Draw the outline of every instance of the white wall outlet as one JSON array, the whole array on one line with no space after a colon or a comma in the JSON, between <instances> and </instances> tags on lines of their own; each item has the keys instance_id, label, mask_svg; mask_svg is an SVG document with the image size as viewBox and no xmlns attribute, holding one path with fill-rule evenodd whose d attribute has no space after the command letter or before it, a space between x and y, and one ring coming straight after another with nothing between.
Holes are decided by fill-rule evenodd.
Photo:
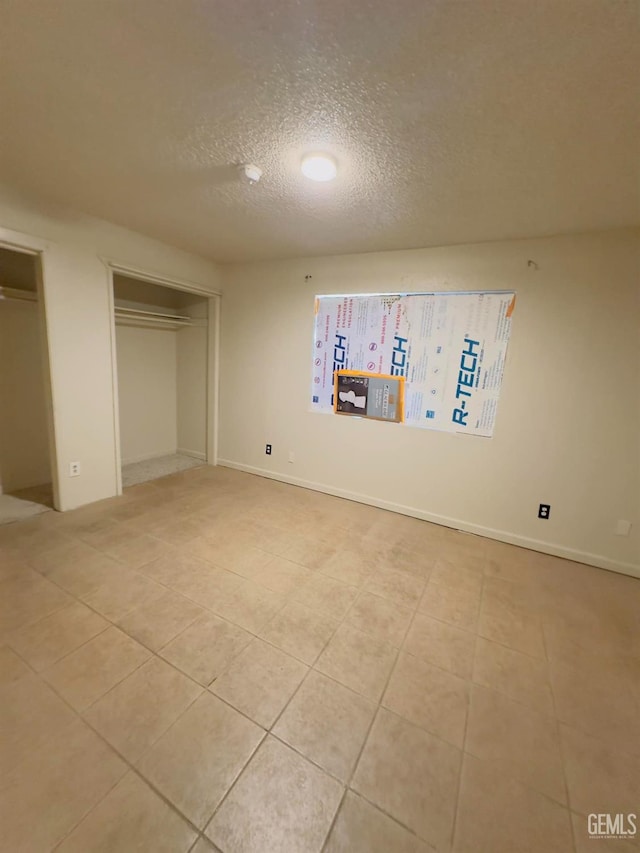
<instances>
[{"instance_id":1,"label":"white wall outlet","mask_svg":"<svg viewBox=\"0 0 640 853\"><path fill-rule=\"evenodd\" d=\"M289 451L288 456L288 462L290 463L294 463L295 461L295 455L293 451Z\"/></svg>"},{"instance_id":2,"label":"white wall outlet","mask_svg":"<svg viewBox=\"0 0 640 853\"><path fill-rule=\"evenodd\" d=\"M619 536L628 536L631 530L632 525L630 521L620 519L617 522L615 530L615 534Z\"/></svg>"},{"instance_id":3,"label":"white wall outlet","mask_svg":"<svg viewBox=\"0 0 640 853\"><path fill-rule=\"evenodd\" d=\"M81 472L81 465L79 461L74 462L69 462L69 477L75 477L80 476Z\"/></svg>"}]
</instances>

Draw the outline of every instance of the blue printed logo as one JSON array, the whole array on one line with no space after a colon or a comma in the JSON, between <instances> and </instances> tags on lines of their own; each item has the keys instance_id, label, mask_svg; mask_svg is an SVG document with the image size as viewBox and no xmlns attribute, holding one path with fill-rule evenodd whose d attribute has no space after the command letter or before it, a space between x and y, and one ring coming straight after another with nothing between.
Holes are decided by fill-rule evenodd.
<instances>
[{"instance_id":1,"label":"blue printed logo","mask_svg":"<svg viewBox=\"0 0 640 853\"><path fill-rule=\"evenodd\" d=\"M475 385L478 368L479 352L473 349L481 346L479 341L464 337L466 348L462 350L456 392L456 399L460 404L453 409L452 420L455 423L465 427L467 426L466 420L469 414L467 410L467 404L472 395Z\"/></svg>"},{"instance_id":2,"label":"blue printed logo","mask_svg":"<svg viewBox=\"0 0 640 853\"><path fill-rule=\"evenodd\" d=\"M394 345L392 353L392 362L390 372L392 376L406 376L408 364L408 350L405 348L408 343L408 339L395 334L394 339Z\"/></svg>"}]
</instances>

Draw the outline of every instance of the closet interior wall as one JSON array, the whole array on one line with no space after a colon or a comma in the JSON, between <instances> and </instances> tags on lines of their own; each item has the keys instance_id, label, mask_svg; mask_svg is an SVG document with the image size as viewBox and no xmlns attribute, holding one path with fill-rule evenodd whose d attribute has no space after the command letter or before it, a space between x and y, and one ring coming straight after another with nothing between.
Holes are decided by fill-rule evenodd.
<instances>
[{"instance_id":1,"label":"closet interior wall","mask_svg":"<svg viewBox=\"0 0 640 853\"><path fill-rule=\"evenodd\" d=\"M207 356L208 300L181 290L114 274L114 303L115 309L121 461L122 466L162 457L180 454L202 460L206 460L207 422Z\"/></svg>"},{"instance_id":2,"label":"closet interior wall","mask_svg":"<svg viewBox=\"0 0 640 853\"><path fill-rule=\"evenodd\" d=\"M47 405L47 378L45 374L43 346L43 326L38 298L38 260L36 256L0 247L0 494L9 494L52 505L51 484L52 480Z\"/></svg>"}]
</instances>

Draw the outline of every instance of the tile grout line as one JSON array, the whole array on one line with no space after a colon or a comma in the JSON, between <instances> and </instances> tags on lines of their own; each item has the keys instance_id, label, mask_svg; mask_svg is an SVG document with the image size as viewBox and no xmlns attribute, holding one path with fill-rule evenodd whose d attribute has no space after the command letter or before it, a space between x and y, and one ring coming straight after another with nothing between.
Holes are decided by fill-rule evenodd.
<instances>
[{"instance_id":1,"label":"tile grout line","mask_svg":"<svg viewBox=\"0 0 640 853\"><path fill-rule=\"evenodd\" d=\"M331 641L332 637L330 637L326 642L322 650L315 659L314 663L310 665L305 662L303 662L309 669L307 673L296 690L287 703L276 719L276 723L277 721L293 699L297 693L301 686L306 680L308 677L308 673L311 669L315 669L315 666L318 660L324 652L327 646ZM382 706L381 702L384 696L384 690L381 698L378 702L376 710L371 724L368 731L357 759L351 774L352 778L354 774L361 757L363 751L366 746L367 741L370 735L370 732L374 722L378 715ZM397 651L393 666L392 667L389 674L389 678L387 680L387 685L388 687L389 680L392 676L394 670L397 664L397 661L402 649L404 646L408 632L411 629L409 628L405 634L400 650ZM534 656L530 656L525 652L523 652L505 644L492 640L489 642L496 642L496 644L515 652L518 652L519 654L523 654L528 658L538 660L540 659ZM480 635L479 635L476 630L475 634L474 657L474 665L472 671L472 676L469 680L470 685L474 683L473 680L473 671L475 668L475 662L477 657L478 645L478 639ZM156 657L161 660L162 660L178 672L183 673L179 668L172 664L168 661L164 661L160 654L152 649L148 651L150 651L152 655ZM560 722L557 717L555 690L554 691L552 687L551 694L552 692L552 697L554 710L554 714L556 722L556 728L559 729ZM47 684L42 676L42 675L34 670L29 663L25 661L26 665L29 670L33 671L38 678L44 683L48 685L53 690L52 686ZM135 767L136 766L130 765L125 759L125 763L133 769L136 774L145 781L145 783L150 785L153 790L156 790L140 773ZM466 744L468 723L469 710L468 708L467 717L465 724L465 732L463 740L463 756L465 753L464 747ZM457 824L459 803L460 791L460 781L459 779L458 791L458 795L456 803L456 819L453 825ZM352 608L355 605L355 601L349 608L346 613L342 620L339 624L339 626L345 623L349 613L350 613ZM546 638L543 631L543 640L545 644L545 658L548 668L548 651L547 647ZM334 824L341 807L341 805L344 800L346 793L343 792L343 796L341 800L341 803L336 811L332 825ZM93 609L83 601L73 594L70 594L72 598L90 609ZM565 788L568 794L568 786L566 774L566 765L563 759L563 766L565 781ZM456 626L455 623L447 623L446 620L440 620L436 617L432 617L428 614L424 614L430 616L430 618L436 619L436 621L441 621L446 624L452 625L460 630L466 630L464 629L459 629L459 626ZM417 608L414 609L410 624L410 627L414 623L417 613L419 612ZM224 702L230 706L236 713L242 714L242 716L246 716L236 709L229 703L227 703L220 697L216 697L220 701ZM184 710L169 728L167 731L169 731L178 720L181 719L182 715L187 712L188 708ZM254 752L247 762L239 772L238 779L242 774L247 765L251 760L253 756ZM194 842L194 846L196 843L197 845L198 837L204 837L204 830L197 830L198 836ZM118 755L117 750L115 750L99 733L95 732L100 739L105 741L108 745L110 749L113 749ZM118 630L122 630L126 635L126 631L120 628L120 626L116 623L109 619L107 620L112 625L118 628ZM569 817L571 823L572 823L571 818L571 812L569 804L569 800L567 796L567 804L563 807L570 812ZM183 595L171 587L166 588L173 594L178 595ZM45 619L52 615L59 610L64 609L64 606L55 611L54 611L41 618ZM484 594L485 585L486 577L486 570L483 577L482 589ZM123 564L128 570L142 574L139 569L133 569ZM230 622L230 624L238 624L229 621L231 620L227 620L226 617L219 616L219 618L226 622ZM180 811L174 807L172 807L174 812L175 811L181 816L183 820L186 819L182 815ZM35 569L31 566L30 566L33 570L39 573L43 578L48 579L46 575L42 575L39 570ZM203 688L200 692L198 696L194 701L195 702L199 697L203 695L205 689L209 688ZM217 616L219 615L214 613L216 612L211 610L205 606L204 608L205 612L212 612ZM82 720L82 714L72 709L76 716L79 716ZM259 634L254 634L253 632L249 632L252 636L252 638L259 637ZM261 738L260 744L262 744L266 738L266 734ZM74 540L73 534L69 537L71 541L83 541L81 540ZM285 608L287 601L291 600L287 597L285 597L285 602L283 605ZM358 595L361 596L363 588L360 586ZM574 846L575 844L575 835L573 832L573 825L572 827L572 836L574 840ZM557 802L550 798L546 797L546 795L541 795L548 799L552 802ZM277 617L277 613L282 612L279 611L275 614L274 614L271 621ZM375 804L372 804L382 812L385 813L379 806L375 806ZM21 655L13 649L13 650L18 656L22 660ZM279 740L276 735L273 735L272 732L269 732L273 737ZM154 740L154 743L148 749L152 749L154 744L158 742ZM61 535L66 536L67 534L61 530ZM306 761L310 761L306 756L302 756ZM199 602L195 602L198 606L203 607ZM264 640L260 637L263 642L269 643L270 641ZM153 534L148 534L146 533L142 535L150 535L153 539ZM396 818L391 818L397 823L399 823ZM36 620L36 622L29 624L37 624L40 620ZM164 736L166 732L158 738L158 740ZM105 553L105 556L109 556L108 553L102 552L98 553ZM162 799L166 801L166 798L160 795ZM133 608L133 610L127 612L134 612L132 611L139 608ZM87 547L94 547L85 543L83 544L87 544ZM158 489L158 493L162 493L160 489ZM98 614L103 618L105 618L102 614ZM202 688L201 683L197 686ZM63 590L68 594L70 593L66 590ZM86 725L90 725L85 721L84 721ZM79 648L86 644L83 643ZM517 701L519 700L512 699L512 701ZM165 585L160 583L159 585L163 586ZM133 638L135 642L140 642L134 639ZM140 645L145 646L142 642ZM186 595L182 597L188 598ZM189 626L183 630L187 630ZM503 695L508 696L508 693ZM526 705L526 702L521 704ZM288 654L287 651L283 653ZM296 656L291 655L292 658ZM353 688L346 688L351 690ZM208 691L210 694L211 692L209 689ZM329 575L324 577L330 577ZM103 629L107 631L107 628ZM85 642L91 642L89 640ZM280 651L284 651L281 648ZM188 678L192 678L187 675ZM247 719L251 719L248 716ZM401 719L405 719L402 716ZM276 725L275 721L273 725ZM420 725L418 728L422 728ZM310 763L315 764L312 761ZM351 790L348 787L347 790ZM171 805L170 801L168 805ZM331 827L329 833L329 835L331 831ZM118 559L116 558L110 558L113 559ZM139 606L144 606L143 604ZM339 681L335 683L340 683ZM490 689L495 689L494 687ZM260 748L258 746L256 749ZM334 633L332 636L334 636L335 632ZM290 748L294 749L291 746ZM53 583L55 582L49 581ZM274 648L278 648L277 646ZM367 799L363 797L363 799ZM329 836L328 834L327 840ZM158 583L157 581L154 582ZM481 600L482 602L482 595ZM96 612L100 611L93 611ZM386 685L385 690L386 692ZM131 534L134 535L136 534ZM163 543L166 544L168 543ZM142 564L145 565L147 564ZM230 570L225 570L228 571ZM188 599L191 600L193 599ZM196 621L198 620L193 620ZM242 629L245 630L247 629ZM101 633L103 632L98 632ZM94 635L97 636L99 635ZM449 670L444 670L447 671ZM129 673L132 674L134 673ZM331 679L334 680L336 679ZM496 691L499 692L501 691ZM510 698L512 697L507 697ZM256 721L251 721L254 722ZM300 754L302 753L297 753ZM319 765L314 765L317 766ZM326 772L328 771L323 771ZM360 796L362 795L357 795Z\"/></svg>"},{"instance_id":2,"label":"tile grout line","mask_svg":"<svg viewBox=\"0 0 640 853\"><path fill-rule=\"evenodd\" d=\"M76 647L55 660L40 670L33 670L40 676L45 683L50 684L44 677L43 674L65 660L71 655L80 650L97 638L113 627L118 627L108 621L108 624L95 634L82 642ZM17 654L21 656L19 651L15 647L11 645L9 640L5 640L5 644ZM34 625L30 625L26 627L34 627Z\"/></svg>"},{"instance_id":3,"label":"tile grout line","mask_svg":"<svg viewBox=\"0 0 640 853\"><path fill-rule=\"evenodd\" d=\"M348 614L355 603L355 598L345 612L342 618L338 623L336 628L332 634L325 643L322 650L317 656L315 662L309 667L307 672L294 692L285 704L267 731L260 745L270 736L274 738L284 745L298 754L303 760L307 761L340 783L343 787L343 794L337 808L327 835L325 838L325 843L328 838L339 811L340 807L348 789L348 785L343 780L339 779L322 767L297 750L296 748L285 742L274 733L273 729L279 720L285 712L307 679L312 670L318 672L315 668L315 665L322 655L324 651L331 641L339 628L346 623L346 619ZM208 826L214 818L235 785L239 780L242 774L240 773L234 782L229 788L209 819L206 826ZM366 743L370 731L377 714L380 704L378 703L377 709L374 713L366 734L360 751L353 766L352 775L355 770L357 763ZM400 650L397 648L395 661L390 669L389 674L381 695L383 695L394 668ZM329 679L344 687L347 687L334 679ZM248 767L248 761L242 772ZM273 618L275 619L278 614L275 614ZM357 691L351 691L359 695ZM253 755L257 752L258 747Z\"/></svg>"},{"instance_id":4,"label":"tile grout line","mask_svg":"<svg viewBox=\"0 0 640 853\"><path fill-rule=\"evenodd\" d=\"M362 797L364 800L411 833L415 838L421 838L415 832L400 821L390 815L380 806L370 802L364 795L352 788L352 783L359 764L368 742L374 725L382 709L389 713L382 703L402 651L402 645L396 649L395 658L382 689L373 714L360 748L352 766L340 804L334 815L332 822L326 835L322 850L325 850L334 828L344 801L349 792L356 796ZM417 615L421 596L414 609L410 623L405 634L405 640Z\"/></svg>"},{"instance_id":5,"label":"tile grout line","mask_svg":"<svg viewBox=\"0 0 640 853\"><path fill-rule=\"evenodd\" d=\"M80 720L85 725L124 763L127 769L104 796L95 803L60 841L56 843L55 849L96 809L125 777L128 772L132 772L171 808L178 816L200 835L200 831L192 821L187 817L148 779L143 775L133 762L125 756L98 730L84 717L82 713L75 710L61 695L60 698ZM169 729L167 729L154 740L140 757L140 759L150 751ZM181 718L205 691L204 687L199 694L189 704L174 722ZM130 674L131 675L138 671L139 667ZM112 690L108 690L101 699Z\"/></svg>"},{"instance_id":6,"label":"tile grout line","mask_svg":"<svg viewBox=\"0 0 640 853\"><path fill-rule=\"evenodd\" d=\"M565 807L568 817L571 837L574 849L574 853L577 853L577 842L571 808L571 801L569 789L566 759L561 730L561 723L558 714L555 692L551 676L551 672L549 651L547 638L543 623L542 630L543 643L545 651L545 658L554 714L555 729L558 741L558 746L561 759L566 803Z\"/></svg>"},{"instance_id":7,"label":"tile grout line","mask_svg":"<svg viewBox=\"0 0 640 853\"><path fill-rule=\"evenodd\" d=\"M315 665L335 635L339 627L343 624L347 614L350 611L351 604L338 624L336 628L324 644L322 649L317 656L313 664L311 666L304 664L308 666L308 670L304 677L292 695L281 710L272 724L265 732L265 736L262 740L259 746L266 741L269 736L273 737L300 756L303 760L308 761L314 766L325 772L324 768L319 768L319 766L290 745L281 740L278 736L273 734L273 729L279 720L291 703L312 670L315 671ZM240 773L229 788L220 802L207 822L207 827L212 822L218 812L221 808L234 787L241 777L243 773ZM242 772L248 767L249 762L246 763ZM343 787L344 788L344 783L342 780L338 780ZM344 789L340 804L344 797ZM332 774L328 774L333 778L336 778ZM274 620L278 614L274 614ZM257 752L258 747L253 755ZM335 814L337 815L337 809Z\"/></svg>"},{"instance_id":8,"label":"tile grout line","mask_svg":"<svg viewBox=\"0 0 640 853\"><path fill-rule=\"evenodd\" d=\"M389 673L382 690L374 712L371 718L361 745L356 757L353 763L347 780L342 782L343 786L343 794L329 826L320 850L325 850L327 844L337 821L340 810L348 792L352 790L351 785L357 768L370 736L374 724L379 714L381 706L381 702L393 672L400 652L397 650L393 665L390 668Z\"/></svg>"},{"instance_id":9,"label":"tile grout line","mask_svg":"<svg viewBox=\"0 0 640 853\"><path fill-rule=\"evenodd\" d=\"M429 853L446 853L442 848L439 851L433 844L417 834L415 830L405 823L398 817L387 811L384 806L376 803L370 799L364 794L352 788L348 787L345 792L345 799L347 794L349 794L362 800L374 809L399 826L408 834L418 840L429 848ZM325 841L325 846L330 839L330 832ZM331 828L333 830L333 823ZM392 712L388 712L396 715ZM393 853L393 851L388 852Z\"/></svg>"},{"instance_id":10,"label":"tile grout line","mask_svg":"<svg viewBox=\"0 0 640 853\"><path fill-rule=\"evenodd\" d=\"M452 850L455 846L456 838L459 828L460 800L461 796L463 769L466 752L466 745L468 733L469 720L471 712L472 688L474 683L473 678L476 664L479 634L476 631L471 672L471 676L468 681L468 695L464 731L461 750L457 789L455 803L454 816L450 839L450 846ZM483 604L485 592L485 575L483 570L479 604L478 602L477 619L476 624L478 625Z\"/></svg>"}]
</instances>

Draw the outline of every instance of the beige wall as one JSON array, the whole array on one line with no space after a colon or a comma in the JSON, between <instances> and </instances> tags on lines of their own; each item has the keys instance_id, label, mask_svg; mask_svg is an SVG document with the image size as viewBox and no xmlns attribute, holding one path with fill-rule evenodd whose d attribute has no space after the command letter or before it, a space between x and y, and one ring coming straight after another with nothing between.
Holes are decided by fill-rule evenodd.
<instances>
[{"instance_id":1,"label":"beige wall","mask_svg":"<svg viewBox=\"0 0 640 853\"><path fill-rule=\"evenodd\" d=\"M116 436L109 295L110 278L104 258L143 272L184 280L215 292L223 284L220 440L221 462L412 513L422 517L592 563L640 573L638 345L638 234L626 231L539 240L222 267L108 223L28 200L7 190L0 197L0 240L41 244L61 506L64 510L113 495L116 488ZM494 439L486 440L308 413L313 295L338 292L495 289L516 289L518 300ZM613 533L618 518L633 522L632 536L620 538ZM539 502L552 503L551 520L539 522L535 513ZM82 476L69 479L68 463L81 461ZM263 455L266 441L274 445L273 457ZM289 449L295 452L295 465L286 462Z\"/></svg>"},{"instance_id":2,"label":"beige wall","mask_svg":"<svg viewBox=\"0 0 640 853\"><path fill-rule=\"evenodd\" d=\"M230 266L223 269L220 462L405 511L417 516L587 562L640 574L639 459L639 422L638 233L623 231L539 240ZM494 436L491 440L309 413L314 293L516 289L517 304ZM630 538L613 535L618 518L634 523ZM552 504L550 521L536 519L540 502ZM273 443L273 456L264 455L265 442ZM295 452L295 464L287 463L289 449Z\"/></svg>"},{"instance_id":3,"label":"beige wall","mask_svg":"<svg viewBox=\"0 0 640 853\"><path fill-rule=\"evenodd\" d=\"M157 328L140 328L133 326L116 326L116 337L121 458L123 465L156 457L181 452L206 459L207 395L207 329L203 326L185 327L176 331Z\"/></svg>"},{"instance_id":4,"label":"beige wall","mask_svg":"<svg viewBox=\"0 0 640 853\"><path fill-rule=\"evenodd\" d=\"M184 327L176 333L177 343L177 446L180 451L201 458L206 458L207 396L207 328L203 326Z\"/></svg>"},{"instance_id":5,"label":"beige wall","mask_svg":"<svg viewBox=\"0 0 640 853\"><path fill-rule=\"evenodd\" d=\"M41 329L37 303L0 299L0 492L7 492L51 482L49 455L46 398L41 341Z\"/></svg>"},{"instance_id":6,"label":"beige wall","mask_svg":"<svg viewBox=\"0 0 640 853\"><path fill-rule=\"evenodd\" d=\"M123 465L177 452L177 333L173 331L125 326L116 326L116 338L121 458Z\"/></svg>"},{"instance_id":7,"label":"beige wall","mask_svg":"<svg viewBox=\"0 0 640 853\"><path fill-rule=\"evenodd\" d=\"M0 195L0 241L21 242L25 239L39 240L44 244L43 265L47 325L49 344L61 509L67 509L114 495L116 490L116 430L112 360L111 319L109 297L111 282L104 258L145 272L187 281L214 292L219 284L218 268L212 263L109 223L53 206L30 200L4 187ZM81 461L82 474L74 479L67 476L70 461Z\"/></svg>"}]
</instances>

